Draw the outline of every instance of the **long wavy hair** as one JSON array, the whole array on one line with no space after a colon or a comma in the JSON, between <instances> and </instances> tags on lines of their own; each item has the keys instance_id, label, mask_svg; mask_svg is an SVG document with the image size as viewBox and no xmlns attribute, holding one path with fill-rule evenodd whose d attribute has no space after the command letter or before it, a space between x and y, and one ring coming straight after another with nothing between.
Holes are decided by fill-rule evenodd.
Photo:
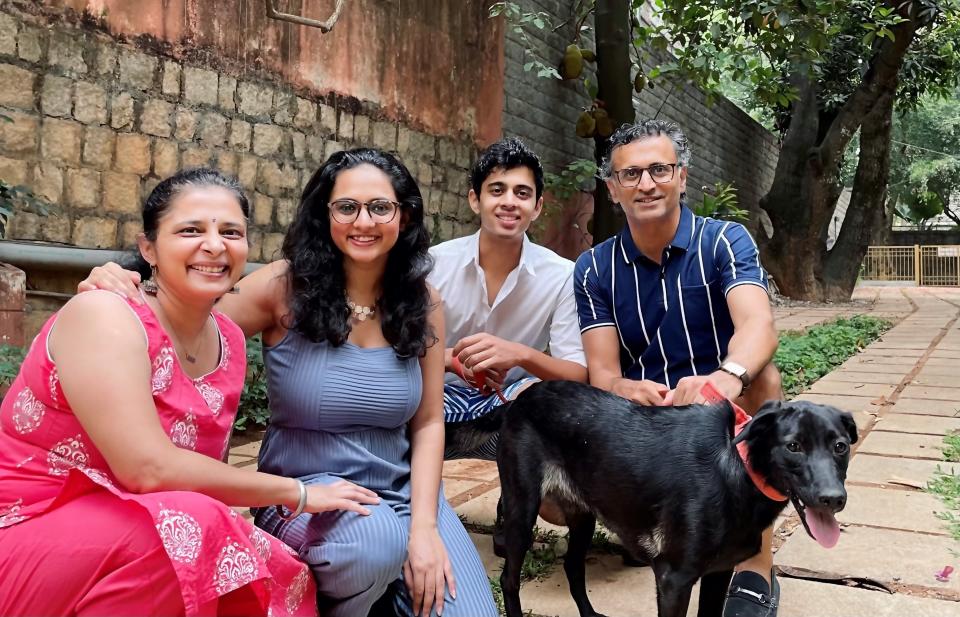
<instances>
[{"instance_id":1,"label":"long wavy hair","mask_svg":"<svg viewBox=\"0 0 960 617\"><path fill-rule=\"evenodd\" d=\"M282 245L282 254L289 264L288 279L290 293L288 327L314 342L326 341L334 347L344 344L351 330L350 310L347 304L343 255L332 241L328 203L339 172L365 164L378 168L388 176L400 204L401 230L396 243L389 253L381 285L382 294L377 302L383 334L400 358L421 357L438 340L428 320L431 304L426 278L434 263L428 252L429 236L424 223L424 211L421 193L409 171L395 156L377 149L359 148L334 153L314 174L304 189L299 207Z\"/></svg>"}]
</instances>

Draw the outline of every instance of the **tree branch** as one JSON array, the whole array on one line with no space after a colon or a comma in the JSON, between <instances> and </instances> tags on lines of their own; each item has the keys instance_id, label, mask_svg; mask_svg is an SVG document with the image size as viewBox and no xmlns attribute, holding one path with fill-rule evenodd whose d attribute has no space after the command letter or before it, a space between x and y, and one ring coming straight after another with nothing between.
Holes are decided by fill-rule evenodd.
<instances>
[{"instance_id":1,"label":"tree branch","mask_svg":"<svg viewBox=\"0 0 960 617\"><path fill-rule=\"evenodd\" d=\"M318 20L280 12L275 5L276 0L266 0L267 17L296 24L319 28L323 34L330 32L338 20L346 0L336 0L336 4L332 15L325 21Z\"/></svg>"},{"instance_id":2,"label":"tree branch","mask_svg":"<svg viewBox=\"0 0 960 617\"><path fill-rule=\"evenodd\" d=\"M850 202L836 242L828 255L824 269L825 277L834 281L849 280L851 289L856 277L849 276L849 269L858 267L868 246L876 237L876 232L883 230L890 223L886 208L887 183L889 178L890 156L890 141L894 100L894 91L891 89L882 94L867 116L863 118L860 130L860 154Z\"/></svg>"},{"instance_id":3,"label":"tree branch","mask_svg":"<svg viewBox=\"0 0 960 617\"><path fill-rule=\"evenodd\" d=\"M885 93L895 87L906 53L914 39L917 30L921 25L916 14L916 2L911 2L906 20L893 27L894 41L884 38L859 86L840 109L822 141L819 152L824 167L838 164L847 144L865 118ZM887 0L886 5L895 7L901 3L896 0Z\"/></svg>"}]
</instances>

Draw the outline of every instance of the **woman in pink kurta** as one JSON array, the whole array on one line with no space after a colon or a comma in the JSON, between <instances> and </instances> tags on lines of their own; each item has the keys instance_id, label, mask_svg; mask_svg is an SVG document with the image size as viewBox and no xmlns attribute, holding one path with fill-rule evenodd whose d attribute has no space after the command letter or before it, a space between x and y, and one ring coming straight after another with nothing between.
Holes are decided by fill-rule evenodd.
<instances>
[{"instance_id":1,"label":"woman in pink kurta","mask_svg":"<svg viewBox=\"0 0 960 617\"><path fill-rule=\"evenodd\" d=\"M239 277L246 260L246 199L236 183L210 170L191 170L160 183L145 205L141 251L153 267L156 295L137 305L107 291L80 295L49 320L37 336L0 409L0 611L0 615L316 615L315 587L308 569L286 545L254 527L225 504L256 506L279 504L306 511L351 509L362 512L375 499L348 482L321 493L293 483L300 481L231 467L223 463L245 375L245 342L241 329L211 306Z\"/></svg>"}]
</instances>

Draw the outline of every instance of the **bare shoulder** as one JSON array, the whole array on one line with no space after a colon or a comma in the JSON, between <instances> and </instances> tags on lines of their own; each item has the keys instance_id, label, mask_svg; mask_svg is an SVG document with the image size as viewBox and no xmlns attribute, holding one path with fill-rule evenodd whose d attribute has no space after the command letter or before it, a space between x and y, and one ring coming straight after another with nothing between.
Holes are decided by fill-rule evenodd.
<instances>
[{"instance_id":1,"label":"bare shoulder","mask_svg":"<svg viewBox=\"0 0 960 617\"><path fill-rule=\"evenodd\" d=\"M138 321L136 315L126 300L118 294L103 290L93 290L84 293L78 294L71 298L58 313L58 321L77 318L90 319L97 321L107 321L115 319L128 320L134 323Z\"/></svg>"},{"instance_id":2,"label":"bare shoulder","mask_svg":"<svg viewBox=\"0 0 960 617\"><path fill-rule=\"evenodd\" d=\"M126 300L111 291L94 290L76 295L59 311L56 323L51 332L49 341L54 349L60 341L69 346L79 340L120 342L127 340L146 347L146 340L141 322Z\"/></svg>"}]
</instances>

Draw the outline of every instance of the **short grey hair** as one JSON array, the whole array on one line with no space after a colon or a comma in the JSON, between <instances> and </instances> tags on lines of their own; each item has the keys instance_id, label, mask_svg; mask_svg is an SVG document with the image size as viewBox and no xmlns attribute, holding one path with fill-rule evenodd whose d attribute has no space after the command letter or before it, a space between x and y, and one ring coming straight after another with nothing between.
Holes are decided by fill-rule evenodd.
<instances>
[{"instance_id":1,"label":"short grey hair","mask_svg":"<svg viewBox=\"0 0 960 617\"><path fill-rule=\"evenodd\" d=\"M650 119L634 124L627 124L620 127L609 138L607 152L603 158L599 172L602 179L609 179L612 175L612 167L611 160L613 151L617 148L640 140L664 135L671 140L677 157L678 165L683 168L688 167L691 156L688 140L678 124L664 120Z\"/></svg>"}]
</instances>

